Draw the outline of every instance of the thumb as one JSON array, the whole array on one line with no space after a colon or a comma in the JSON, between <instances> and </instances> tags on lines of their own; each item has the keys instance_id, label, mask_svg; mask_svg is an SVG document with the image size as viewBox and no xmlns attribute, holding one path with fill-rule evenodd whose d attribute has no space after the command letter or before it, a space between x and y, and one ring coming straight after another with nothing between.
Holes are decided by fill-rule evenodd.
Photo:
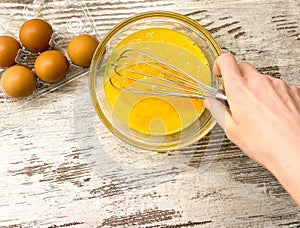
<instances>
[{"instance_id":1,"label":"thumb","mask_svg":"<svg viewBox=\"0 0 300 228\"><path fill-rule=\"evenodd\" d=\"M219 101L213 98L207 98L204 100L204 104L206 108L210 111L213 117L221 127L225 130L225 122L227 118L228 115L230 115L230 111Z\"/></svg>"}]
</instances>

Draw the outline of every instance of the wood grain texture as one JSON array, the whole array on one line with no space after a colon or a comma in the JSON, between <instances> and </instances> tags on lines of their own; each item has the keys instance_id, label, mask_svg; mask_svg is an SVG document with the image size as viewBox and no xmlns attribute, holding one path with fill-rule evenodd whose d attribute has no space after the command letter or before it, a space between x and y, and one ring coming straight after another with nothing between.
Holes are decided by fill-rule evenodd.
<instances>
[{"instance_id":1,"label":"wood grain texture","mask_svg":"<svg viewBox=\"0 0 300 228\"><path fill-rule=\"evenodd\" d=\"M161 154L153 153L143 153L123 143L107 130L97 117L89 97L88 84L88 74L46 95L33 100L14 112L0 116L0 150L1 154L0 167L0 227L175 227L300 227L300 210L277 181L269 172L246 157L238 148L225 138L223 131L217 125L211 133L197 143L179 151ZM219 0L190 0L186 1L174 0L126 0L98 1L94 0L76 1L33 1L44 6L40 13L62 27L69 18L76 15L76 2L87 9L100 37L104 36L110 29L122 20L137 13L152 10L166 10L178 12L188 16L205 26L212 34L224 50L233 52L239 61L245 60L255 65L258 70L299 86L300 64L300 3L296 0ZM24 16L24 8L29 7L22 1L0 1L0 22L4 15L13 15L15 24L21 23ZM53 4L63 3L73 5L75 9L70 8L62 14Z\"/></svg>"}]
</instances>

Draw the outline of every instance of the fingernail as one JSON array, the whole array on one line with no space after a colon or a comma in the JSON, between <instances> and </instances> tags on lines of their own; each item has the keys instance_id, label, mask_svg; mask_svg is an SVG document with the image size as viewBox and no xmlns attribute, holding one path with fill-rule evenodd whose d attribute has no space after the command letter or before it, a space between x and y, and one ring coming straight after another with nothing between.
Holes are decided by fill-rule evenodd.
<instances>
[{"instance_id":1,"label":"fingernail","mask_svg":"<svg viewBox=\"0 0 300 228\"><path fill-rule=\"evenodd\" d=\"M223 104L219 101L212 98L206 98L204 102L205 107L208 109L213 117L224 130L225 123L226 109Z\"/></svg>"},{"instance_id":2,"label":"fingernail","mask_svg":"<svg viewBox=\"0 0 300 228\"><path fill-rule=\"evenodd\" d=\"M205 107L209 110L210 110L210 104L209 99L205 99L204 102Z\"/></svg>"}]
</instances>

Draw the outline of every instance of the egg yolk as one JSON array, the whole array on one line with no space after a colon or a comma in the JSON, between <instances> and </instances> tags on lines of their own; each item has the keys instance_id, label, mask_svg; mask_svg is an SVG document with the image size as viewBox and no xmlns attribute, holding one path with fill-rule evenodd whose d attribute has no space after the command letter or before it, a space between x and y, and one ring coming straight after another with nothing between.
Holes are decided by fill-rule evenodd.
<instances>
[{"instance_id":1,"label":"egg yolk","mask_svg":"<svg viewBox=\"0 0 300 228\"><path fill-rule=\"evenodd\" d=\"M114 68L108 63L106 67L105 76L106 81L104 88L108 102L113 110L113 114L131 129L145 134L154 135L166 135L175 133L187 127L199 118L204 109L203 100L199 99L174 96L167 97L145 94L134 94L125 90L136 90L136 88L142 86L145 91L151 91L153 85L138 82L145 79L144 73L160 78L171 73L177 73L168 68L163 69L154 67L155 63L145 62L129 62L123 63L127 69L125 73L121 70L118 72L125 77L122 77L116 73ZM111 57L110 61L114 62L124 50L133 49L143 50L168 62L179 69L189 74L207 84L210 84L210 77L211 73L205 55L193 41L184 35L176 31L162 28L152 28L139 31L129 36L119 43ZM180 81L178 84L178 88L186 86ZM126 80L127 77L134 78L134 80ZM113 85L117 86L120 89L116 89ZM143 74L133 73L137 71ZM155 87L155 92L159 89ZM182 74L177 76L184 77Z\"/></svg>"}]
</instances>

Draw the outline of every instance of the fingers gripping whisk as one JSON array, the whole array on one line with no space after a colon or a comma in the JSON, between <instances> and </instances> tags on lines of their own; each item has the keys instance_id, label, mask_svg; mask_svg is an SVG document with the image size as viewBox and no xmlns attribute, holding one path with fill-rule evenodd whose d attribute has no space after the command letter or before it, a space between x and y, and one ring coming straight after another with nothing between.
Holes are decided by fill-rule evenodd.
<instances>
[{"instance_id":1,"label":"fingers gripping whisk","mask_svg":"<svg viewBox=\"0 0 300 228\"><path fill-rule=\"evenodd\" d=\"M173 96L203 99L207 97L212 97L220 100L226 103L227 99L223 91L214 88L204 83L190 75L177 68L171 64L144 51L133 49L127 49L120 54L116 61L111 63L115 73L118 77L109 78L112 86L119 90L136 94L145 94L159 96Z\"/></svg>"}]
</instances>

